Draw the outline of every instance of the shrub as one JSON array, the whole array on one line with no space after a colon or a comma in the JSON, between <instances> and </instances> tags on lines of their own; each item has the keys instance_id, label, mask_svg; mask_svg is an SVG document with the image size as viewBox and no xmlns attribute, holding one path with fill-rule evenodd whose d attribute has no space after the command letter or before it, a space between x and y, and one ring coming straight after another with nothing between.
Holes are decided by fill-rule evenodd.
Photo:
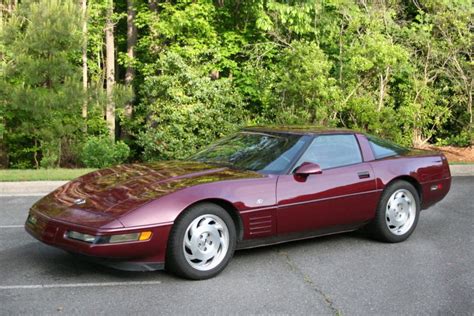
<instances>
[{"instance_id":1,"label":"shrub","mask_svg":"<svg viewBox=\"0 0 474 316\"><path fill-rule=\"evenodd\" d=\"M212 80L207 73L201 73L195 63L186 61L178 55L174 54L163 55L161 62L162 71L160 76L148 76L141 90L147 101L140 106L146 114L146 128L138 134L138 142L143 148L143 156L144 160L179 159L185 157L218 138L227 134L246 122L246 114L243 108L241 98L236 91L231 78L223 78L216 80Z\"/></svg>"},{"instance_id":2,"label":"shrub","mask_svg":"<svg viewBox=\"0 0 474 316\"><path fill-rule=\"evenodd\" d=\"M102 168L125 162L124 161L128 158L130 151L128 145L121 141L115 143L110 139L106 137L90 137L85 144L80 155L81 160L86 167L93 168Z\"/></svg>"},{"instance_id":3,"label":"shrub","mask_svg":"<svg viewBox=\"0 0 474 316\"><path fill-rule=\"evenodd\" d=\"M456 135L450 136L444 139L438 139L436 143L439 146L451 146L466 147L470 145L471 143L471 137L467 131L462 131L460 134Z\"/></svg>"}]
</instances>

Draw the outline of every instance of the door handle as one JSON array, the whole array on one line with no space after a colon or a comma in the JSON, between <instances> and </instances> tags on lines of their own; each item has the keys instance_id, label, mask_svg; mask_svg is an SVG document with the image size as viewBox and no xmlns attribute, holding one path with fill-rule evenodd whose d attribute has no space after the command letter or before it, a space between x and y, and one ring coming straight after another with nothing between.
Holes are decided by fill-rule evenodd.
<instances>
[{"instance_id":1,"label":"door handle","mask_svg":"<svg viewBox=\"0 0 474 316\"><path fill-rule=\"evenodd\" d=\"M358 172L358 176L361 180L362 179L370 178L370 174L369 171L361 171L363 172Z\"/></svg>"}]
</instances>

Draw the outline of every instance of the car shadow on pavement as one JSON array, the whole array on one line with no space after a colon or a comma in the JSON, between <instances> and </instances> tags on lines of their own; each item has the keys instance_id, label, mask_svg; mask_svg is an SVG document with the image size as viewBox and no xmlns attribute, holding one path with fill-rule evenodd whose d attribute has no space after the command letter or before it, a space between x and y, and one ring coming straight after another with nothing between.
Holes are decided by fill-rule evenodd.
<instances>
[{"instance_id":1,"label":"car shadow on pavement","mask_svg":"<svg viewBox=\"0 0 474 316\"><path fill-rule=\"evenodd\" d=\"M376 244L380 244L380 242L370 238L366 232L362 230L357 230L357 231L314 237L299 240L295 240L267 246L245 249L236 251L235 257L240 257L264 255L275 250L288 250L309 247L322 247L339 244L341 242L360 242L368 244L372 243Z\"/></svg>"},{"instance_id":2,"label":"car shadow on pavement","mask_svg":"<svg viewBox=\"0 0 474 316\"><path fill-rule=\"evenodd\" d=\"M82 258L52 247L47 246L35 241L4 250L0 258L0 265L9 271L10 276L16 273L20 274L24 271L30 271L32 275L38 275L42 277L46 277L51 280L59 280L79 278L104 279L118 281L135 281L144 279L148 280L153 279L160 278L165 275L164 271L150 271L142 272L117 270L97 263L91 262Z\"/></svg>"},{"instance_id":3,"label":"car shadow on pavement","mask_svg":"<svg viewBox=\"0 0 474 316\"><path fill-rule=\"evenodd\" d=\"M126 271L120 270L87 260L80 256L74 255L53 247L48 246L36 241L33 241L5 249L0 257L0 265L4 270L9 272L4 281L10 283L15 279L15 275L22 275L28 279L33 278L46 279L51 281L66 280L70 282L76 280L126 281L157 280L173 280L177 278L163 270L153 271ZM320 237L288 242L271 246L240 250L235 252L235 260L240 263L253 264L252 262L274 258L275 253L284 252L289 252L293 250L316 251L329 247L337 247L342 244L349 243L379 243L370 239L361 231ZM239 270L240 269L231 262L231 266Z\"/></svg>"}]
</instances>

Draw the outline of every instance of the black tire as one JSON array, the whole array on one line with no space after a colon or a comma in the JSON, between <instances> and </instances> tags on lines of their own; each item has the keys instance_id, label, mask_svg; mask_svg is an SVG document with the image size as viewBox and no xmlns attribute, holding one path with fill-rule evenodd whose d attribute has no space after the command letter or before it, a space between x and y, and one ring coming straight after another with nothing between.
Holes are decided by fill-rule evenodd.
<instances>
[{"instance_id":1,"label":"black tire","mask_svg":"<svg viewBox=\"0 0 474 316\"><path fill-rule=\"evenodd\" d=\"M392 243L400 242L406 240L413 232L416 228L420 212L420 198L418 192L412 184L406 181L398 180L398 181L391 183L383 192L377 208L375 217L367 227L367 230L371 236L373 238L380 241ZM403 198L403 193L407 191L412 195L414 202L407 205L411 205L416 208L414 211L414 218L410 219L411 226L406 226L405 228L401 229L396 234L397 226L390 224L390 217L394 217L387 211L389 200L397 191ZM407 199L410 200L411 196ZM403 210L403 205L401 209Z\"/></svg>"},{"instance_id":2,"label":"black tire","mask_svg":"<svg viewBox=\"0 0 474 316\"><path fill-rule=\"evenodd\" d=\"M198 280L207 279L215 276L221 272L227 265L233 256L236 245L237 236L235 224L229 213L224 209L218 205L211 203L201 203L190 207L181 214L175 222L170 233L168 241L166 260L165 266L166 270L171 272L178 276L189 279ZM204 271L197 269L190 263L185 255L184 240L189 226L197 219L203 216L209 215L215 217L225 223L228 234L228 246L225 255L221 255L216 266ZM192 236L188 233L188 239ZM219 231L222 237L223 234ZM203 264L205 261L201 261Z\"/></svg>"}]
</instances>

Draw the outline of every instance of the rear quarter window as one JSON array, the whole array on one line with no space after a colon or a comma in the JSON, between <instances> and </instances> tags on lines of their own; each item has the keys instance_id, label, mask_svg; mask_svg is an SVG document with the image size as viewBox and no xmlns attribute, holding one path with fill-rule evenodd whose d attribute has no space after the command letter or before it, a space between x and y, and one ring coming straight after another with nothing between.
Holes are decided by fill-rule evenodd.
<instances>
[{"instance_id":1,"label":"rear quarter window","mask_svg":"<svg viewBox=\"0 0 474 316\"><path fill-rule=\"evenodd\" d=\"M375 159L380 159L388 157L397 156L408 152L408 149L391 142L371 135L366 135L374 155Z\"/></svg>"}]
</instances>

